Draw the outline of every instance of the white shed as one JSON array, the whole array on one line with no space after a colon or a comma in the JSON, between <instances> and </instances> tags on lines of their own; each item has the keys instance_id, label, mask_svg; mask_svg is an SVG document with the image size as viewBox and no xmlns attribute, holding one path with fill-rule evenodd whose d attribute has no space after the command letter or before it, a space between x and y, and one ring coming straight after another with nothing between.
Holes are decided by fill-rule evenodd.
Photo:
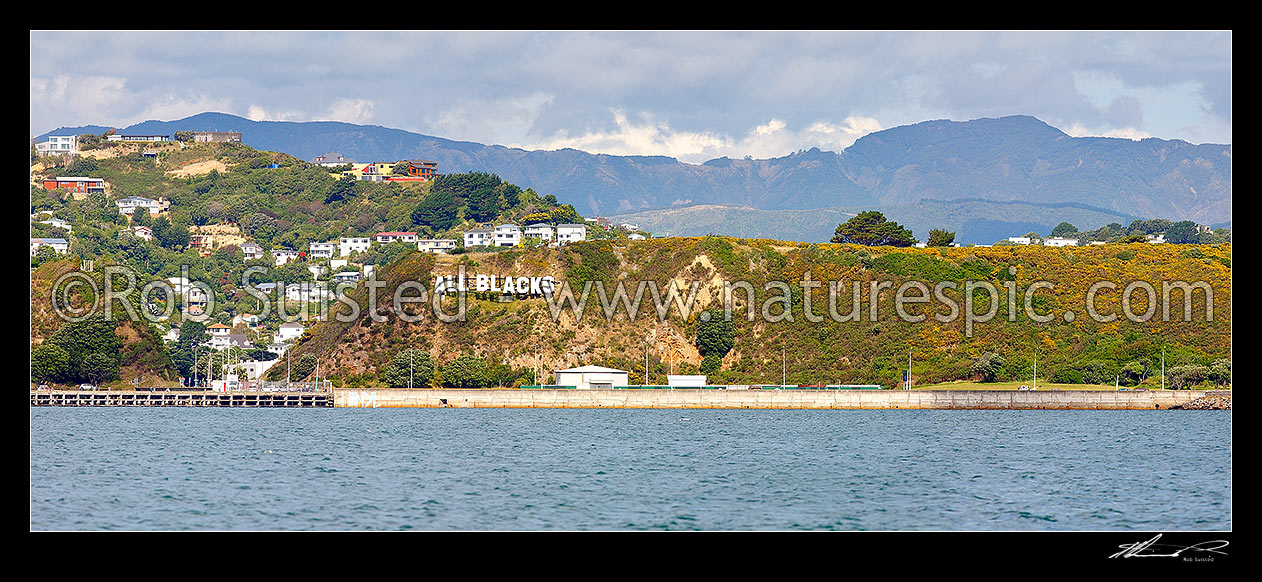
<instances>
[{"instance_id":1,"label":"white shed","mask_svg":"<svg viewBox=\"0 0 1262 582\"><path fill-rule=\"evenodd\" d=\"M701 388L705 386L707 377L706 375L667 375L668 385L673 388Z\"/></svg>"},{"instance_id":2,"label":"white shed","mask_svg":"<svg viewBox=\"0 0 1262 582\"><path fill-rule=\"evenodd\" d=\"M628 386L628 372L599 366L589 365L575 368L555 371L555 385L562 386L573 386L577 389L611 389L615 386Z\"/></svg>"}]
</instances>

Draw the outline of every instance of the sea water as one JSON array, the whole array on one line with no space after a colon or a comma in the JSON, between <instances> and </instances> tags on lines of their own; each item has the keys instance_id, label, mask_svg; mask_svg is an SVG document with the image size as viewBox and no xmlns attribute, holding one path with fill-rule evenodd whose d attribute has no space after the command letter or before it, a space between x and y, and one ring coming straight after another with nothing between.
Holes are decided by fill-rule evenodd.
<instances>
[{"instance_id":1,"label":"sea water","mask_svg":"<svg viewBox=\"0 0 1262 582\"><path fill-rule=\"evenodd\" d=\"M783 530L1010 531L1231 530L1231 413L1227 411L757 410L40 408L30 409L30 529L37 530Z\"/></svg>"}]
</instances>

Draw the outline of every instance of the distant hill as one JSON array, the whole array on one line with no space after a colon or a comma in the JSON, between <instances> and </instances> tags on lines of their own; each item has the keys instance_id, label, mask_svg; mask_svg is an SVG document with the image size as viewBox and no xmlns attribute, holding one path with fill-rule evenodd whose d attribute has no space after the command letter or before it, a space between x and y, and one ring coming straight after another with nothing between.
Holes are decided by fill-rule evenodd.
<instances>
[{"instance_id":1,"label":"distant hill","mask_svg":"<svg viewBox=\"0 0 1262 582\"><path fill-rule=\"evenodd\" d=\"M178 130L242 131L244 142L258 149L284 152L307 160L332 150L357 161L427 159L438 161L441 173L483 170L573 205L584 215L623 215L699 205L747 208L751 234L793 239L767 211L863 208L884 210L893 219L915 225L915 218L899 214L900 209L929 207L953 217L950 224L981 229L959 235L969 242L992 242L994 232L1029 229L1019 225L1054 225L1070 216L1086 223L1075 225L1086 230L1129 217L1193 220L1206 225L1231 223L1231 146L1156 139L1074 138L1029 115L959 122L939 120L892 128L867 135L839 154L813 149L778 158L760 160L720 158L696 165L661 156L609 156L572 150L534 151L450 140L382 127L333 122L258 122L227 114L205 113L174 121L148 121L120 130L137 133L173 133ZM1044 205L1033 221L1012 212L1022 204ZM79 130L67 127L49 134Z\"/></svg>"}]
</instances>

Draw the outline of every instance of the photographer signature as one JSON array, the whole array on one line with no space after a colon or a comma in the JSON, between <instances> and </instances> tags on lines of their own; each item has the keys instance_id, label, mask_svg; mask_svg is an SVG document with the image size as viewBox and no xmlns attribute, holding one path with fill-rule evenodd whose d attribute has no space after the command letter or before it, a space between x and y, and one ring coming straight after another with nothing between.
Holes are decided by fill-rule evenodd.
<instances>
[{"instance_id":1,"label":"photographer signature","mask_svg":"<svg viewBox=\"0 0 1262 582\"><path fill-rule=\"evenodd\" d=\"M1156 544L1163 534L1159 534L1149 540L1132 544L1123 544L1119 546L1122 550L1110 556L1110 558L1153 557L1179 557L1183 552L1192 551L1226 555L1226 552L1218 551L1230 544L1225 540L1217 540L1202 542L1188 546L1182 547L1170 544ZM1158 551L1171 553L1157 553Z\"/></svg>"}]
</instances>

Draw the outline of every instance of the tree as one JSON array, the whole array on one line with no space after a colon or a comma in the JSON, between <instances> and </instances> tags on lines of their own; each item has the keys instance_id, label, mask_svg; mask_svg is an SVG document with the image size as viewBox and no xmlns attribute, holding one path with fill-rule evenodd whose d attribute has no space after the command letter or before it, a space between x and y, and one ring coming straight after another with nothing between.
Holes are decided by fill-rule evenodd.
<instances>
[{"instance_id":1,"label":"tree","mask_svg":"<svg viewBox=\"0 0 1262 582\"><path fill-rule=\"evenodd\" d=\"M146 211L142 211L133 213L132 223L136 226L149 226L152 222L150 213Z\"/></svg>"},{"instance_id":2,"label":"tree","mask_svg":"<svg viewBox=\"0 0 1262 582\"><path fill-rule=\"evenodd\" d=\"M722 358L713 353L704 357L699 367L699 371L706 374L712 374L720 370L722 362Z\"/></svg>"},{"instance_id":3,"label":"tree","mask_svg":"<svg viewBox=\"0 0 1262 582\"><path fill-rule=\"evenodd\" d=\"M38 249L34 257L34 261L37 265L41 265L47 261L56 259L58 254L51 246L45 245L41 245Z\"/></svg>"},{"instance_id":4,"label":"tree","mask_svg":"<svg viewBox=\"0 0 1262 582\"><path fill-rule=\"evenodd\" d=\"M1062 237L1079 232L1078 228L1067 222L1061 222L1051 231L1050 236L1055 237Z\"/></svg>"},{"instance_id":5,"label":"tree","mask_svg":"<svg viewBox=\"0 0 1262 582\"><path fill-rule=\"evenodd\" d=\"M457 210L457 205L453 195L449 192L439 191L430 194L417 205L411 216L412 223L429 227L436 232L441 232L449 229L458 221Z\"/></svg>"},{"instance_id":6,"label":"tree","mask_svg":"<svg viewBox=\"0 0 1262 582\"><path fill-rule=\"evenodd\" d=\"M193 131L184 130L180 130L173 133L173 140L181 142L188 142L193 141L195 135Z\"/></svg>"},{"instance_id":7,"label":"tree","mask_svg":"<svg viewBox=\"0 0 1262 582\"><path fill-rule=\"evenodd\" d=\"M1001 371L1006 364L1006 360L999 354L992 352L986 352L972 362L970 370L974 375L979 377L985 382L994 382Z\"/></svg>"},{"instance_id":8,"label":"tree","mask_svg":"<svg viewBox=\"0 0 1262 582\"><path fill-rule=\"evenodd\" d=\"M926 245L930 247L937 247L950 246L954 241L955 237L955 233L941 229L933 229L929 231L929 237Z\"/></svg>"},{"instance_id":9,"label":"tree","mask_svg":"<svg viewBox=\"0 0 1262 582\"><path fill-rule=\"evenodd\" d=\"M69 374L69 356L65 349L57 345L45 342L31 351L31 373L32 379L38 382L63 382Z\"/></svg>"},{"instance_id":10,"label":"tree","mask_svg":"<svg viewBox=\"0 0 1262 582\"><path fill-rule=\"evenodd\" d=\"M734 347L734 323L725 319L721 310L712 309L703 312L698 318L696 345L699 352L703 357L715 356L721 359Z\"/></svg>"},{"instance_id":11,"label":"tree","mask_svg":"<svg viewBox=\"0 0 1262 582\"><path fill-rule=\"evenodd\" d=\"M1174 223L1165 233L1165 239L1167 243L1184 244L1199 243L1199 233L1196 227L1196 223L1192 221L1180 221Z\"/></svg>"},{"instance_id":12,"label":"tree","mask_svg":"<svg viewBox=\"0 0 1262 582\"><path fill-rule=\"evenodd\" d=\"M485 362L476 356L464 354L440 368L444 386L455 388L479 388L487 385L487 367Z\"/></svg>"},{"instance_id":13,"label":"tree","mask_svg":"<svg viewBox=\"0 0 1262 582\"><path fill-rule=\"evenodd\" d=\"M880 211L865 211L838 226L830 242L841 243L858 244L868 246L884 246L907 247L917 242L911 231L892 221L888 221Z\"/></svg>"},{"instance_id":14,"label":"tree","mask_svg":"<svg viewBox=\"0 0 1262 582\"><path fill-rule=\"evenodd\" d=\"M324 201L327 204L347 199L355 195L355 190L356 180L348 176L337 180L329 190Z\"/></svg>"},{"instance_id":15,"label":"tree","mask_svg":"<svg viewBox=\"0 0 1262 582\"><path fill-rule=\"evenodd\" d=\"M411 387L424 387L428 385L434 374L435 366L429 353L421 350L409 349L398 352L391 363L382 373L382 380L389 386L393 388L404 388L409 387L409 379Z\"/></svg>"},{"instance_id":16,"label":"tree","mask_svg":"<svg viewBox=\"0 0 1262 582\"><path fill-rule=\"evenodd\" d=\"M80 367L80 378L96 385L117 379L119 375L119 361L117 357L97 352L88 355L83 361Z\"/></svg>"},{"instance_id":17,"label":"tree","mask_svg":"<svg viewBox=\"0 0 1262 582\"><path fill-rule=\"evenodd\" d=\"M298 381L305 379L317 369L318 359L314 354L304 354L294 361L291 370L291 380Z\"/></svg>"}]
</instances>

